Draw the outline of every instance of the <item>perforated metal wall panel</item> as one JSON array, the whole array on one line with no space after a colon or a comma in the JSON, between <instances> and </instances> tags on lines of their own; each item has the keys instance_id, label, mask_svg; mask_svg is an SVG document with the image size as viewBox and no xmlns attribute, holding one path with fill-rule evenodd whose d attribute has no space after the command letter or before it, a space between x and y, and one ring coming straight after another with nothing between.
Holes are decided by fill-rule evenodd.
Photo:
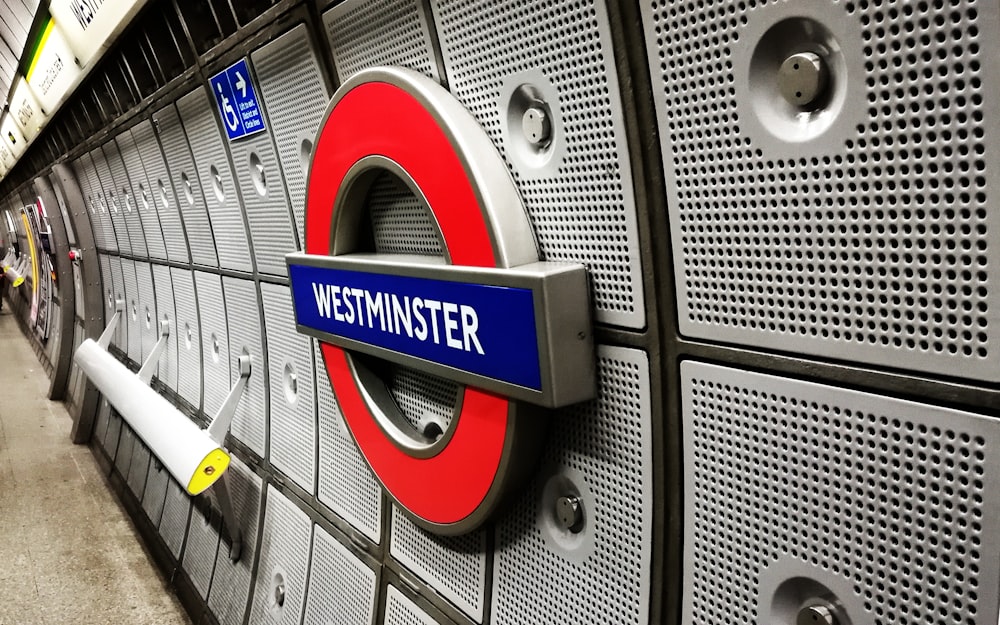
<instances>
[{"instance_id":1,"label":"perforated metal wall panel","mask_svg":"<svg viewBox=\"0 0 1000 625\"><path fill-rule=\"evenodd\" d=\"M168 482L170 478L168 472L155 456L151 456L147 478L142 499L142 508L154 527L159 525L164 506Z\"/></svg>"},{"instance_id":2,"label":"perforated metal wall panel","mask_svg":"<svg viewBox=\"0 0 1000 625\"><path fill-rule=\"evenodd\" d=\"M283 256L298 249L295 230L285 188L285 182L279 166L276 150L269 130L228 144L232 155L234 171L248 222L257 269L261 273L280 276L288 275ZM269 54L282 51L274 48L268 48ZM264 53L262 49L257 51L258 57Z\"/></svg>"},{"instance_id":3,"label":"perforated metal wall panel","mask_svg":"<svg viewBox=\"0 0 1000 625\"><path fill-rule=\"evenodd\" d=\"M129 490L141 501L143 497L150 463L150 451L137 435L132 447L132 457L126 480Z\"/></svg>"},{"instance_id":4,"label":"perforated metal wall panel","mask_svg":"<svg viewBox=\"0 0 1000 625\"><path fill-rule=\"evenodd\" d=\"M178 374L178 393L189 403L196 408L201 407L202 379L202 351L201 328L196 300L193 272L175 267L171 267L170 272L177 318L176 329L179 369Z\"/></svg>"},{"instance_id":5,"label":"perforated metal wall panel","mask_svg":"<svg viewBox=\"0 0 1000 625\"><path fill-rule=\"evenodd\" d=\"M151 258L163 260L167 258L163 234L156 205L153 200L152 190L141 161L138 149L130 131L126 130L115 137L123 162L134 193L134 205L141 221L147 249L147 255Z\"/></svg>"},{"instance_id":6,"label":"perforated metal wall panel","mask_svg":"<svg viewBox=\"0 0 1000 625\"><path fill-rule=\"evenodd\" d=\"M74 169L83 193L88 215L96 246L103 251L107 250L103 223L99 214L99 196L100 188L95 192L94 187L97 180L93 167L93 161L89 154L84 154L74 163ZM16 215L17 208L12 208L12 215Z\"/></svg>"},{"instance_id":7,"label":"perforated metal wall panel","mask_svg":"<svg viewBox=\"0 0 1000 625\"><path fill-rule=\"evenodd\" d=\"M323 14L323 20L339 80L343 82L359 71L372 67L386 65L397 65L410 68L441 82L441 75L434 53L428 18L423 2L419 0L350 0L337 5Z\"/></svg>"},{"instance_id":8,"label":"perforated metal wall panel","mask_svg":"<svg viewBox=\"0 0 1000 625\"><path fill-rule=\"evenodd\" d=\"M652 448L649 365L644 351L599 345L598 354L599 397L589 402L554 412L537 478L496 525L491 623L576 622L643 624L648 622L652 539ZM562 495L579 497L583 510L583 529L577 534L563 528L555 519L555 503Z\"/></svg>"},{"instance_id":9,"label":"perforated metal wall panel","mask_svg":"<svg viewBox=\"0 0 1000 625\"><path fill-rule=\"evenodd\" d=\"M397 507L393 505L391 522L390 555L421 578L435 591L477 622L483 622L487 579L487 537L484 529L460 536L448 537L434 535L418 527L402 514Z\"/></svg>"},{"instance_id":10,"label":"perforated metal wall panel","mask_svg":"<svg viewBox=\"0 0 1000 625\"><path fill-rule=\"evenodd\" d=\"M1000 380L1000 360L995 313L1000 301L990 270L998 264L996 200L989 191L997 186L996 141L986 140L1000 112L980 91L998 81L997 42L989 37L998 16L997 4L959 1L943 4L887 2L753 3L739 16L694 1L644 4L643 19L651 58L663 59L652 71L667 184L681 331L690 336L990 381ZM806 118L786 109L768 60L801 49L814 49L813 39L832 50L828 101ZM695 23L714 33L712 42L692 48L692 37L703 38Z\"/></svg>"},{"instance_id":11,"label":"perforated metal wall panel","mask_svg":"<svg viewBox=\"0 0 1000 625\"><path fill-rule=\"evenodd\" d=\"M282 625L299 625L302 619L306 590L312 538L311 522L306 514L273 488L268 488L260 551L260 556L249 622L261 624ZM274 601L275 591L280 585L284 590L284 601L279 605Z\"/></svg>"},{"instance_id":12,"label":"perforated metal wall panel","mask_svg":"<svg viewBox=\"0 0 1000 625\"><path fill-rule=\"evenodd\" d=\"M183 556L182 567L199 594L204 599L208 596L210 589L220 544L220 536L218 531L213 528L210 517L201 509L193 506L188 525L187 540ZM216 514L216 512L209 510L208 514ZM227 545L224 549L229 550Z\"/></svg>"},{"instance_id":13,"label":"perforated metal wall panel","mask_svg":"<svg viewBox=\"0 0 1000 625\"><path fill-rule=\"evenodd\" d=\"M269 458L272 464L308 492L314 493L316 440L316 409L314 395L313 349L310 339L297 332L289 288L285 286L261 283L260 287L263 307L267 340L270 407Z\"/></svg>"},{"instance_id":14,"label":"perforated metal wall panel","mask_svg":"<svg viewBox=\"0 0 1000 625\"><path fill-rule=\"evenodd\" d=\"M125 300L120 269L120 261L115 257L111 257L105 254L99 254L99 264L101 269L103 290L102 295L105 323L109 323L114 314L113 302L117 299ZM127 323L123 316L117 325L112 338L111 344L123 350L127 350ZM99 337L92 337L96 340Z\"/></svg>"},{"instance_id":15,"label":"perforated metal wall panel","mask_svg":"<svg viewBox=\"0 0 1000 625\"><path fill-rule=\"evenodd\" d=\"M1000 520L1000 495L988 486L1000 478L997 451L1000 444L1000 424L992 418L860 392L694 362L682 364L685 483L684 590L684 622L715 622L730 614L744 614L749 622L777 622L779 605L792 591L809 600L817 583L831 591L851 622L952 623L993 623L998 610L998 563L995 557Z\"/></svg>"},{"instance_id":16,"label":"perforated metal wall panel","mask_svg":"<svg viewBox=\"0 0 1000 625\"><path fill-rule=\"evenodd\" d=\"M92 433L92 438L97 441L101 448L106 450L106 438L110 417L110 404L102 397L99 403L95 418L95 424Z\"/></svg>"},{"instance_id":17,"label":"perforated metal wall panel","mask_svg":"<svg viewBox=\"0 0 1000 625\"><path fill-rule=\"evenodd\" d=\"M126 224L130 242L131 253L137 256L147 257L148 255L142 220L139 214L136 193L129 178L117 144L114 140L110 140L101 147L115 186L117 201L122 218Z\"/></svg>"},{"instance_id":18,"label":"perforated metal wall panel","mask_svg":"<svg viewBox=\"0 0 1000 625\"><path fill-rule=\"evenodd\" d=\"M353 441L336 402L318 343L313 341L314 353L317 369L317 399L319 436L318 499L358 531L376 544L380 543L383 498L381 489Z\"/></svg>"},{"instance_id":19,"label":"perforated metal wall panel","mask_svg":"<svg viewBox=\"0 0 1000 625\"><path fill-rule=\"evenodd\" d=\"M307 173L313 149L313 142L330 97L322 71L304 25L300 25L254 52L251 56L268 117L269 127L274 138L300 246L304 240L304 214Z\"/></svg>"},{"instance_id":20,"label":"perforated metal wall panel","mask_svg":"<svg viewBox=\"0 0 1000 625\"><path fill-rule=\"evenodd\" d=\"M247 445L263 458L265 454L265 441L268 419L267 382L268 372L262 348L262 338L259 315L261 308L256 286L252 280L223 277L223 287L227 304L229 337L229 357L232 364L231 371L233 378L230 382L235 383L239 372L238 359L244 351L251 356L252 364L251 375L239 404L231 428L232 435Z\"/></svg>"},{"instance_id":21,"label":"perforated metal wall panel","mask_svg":"<svg viewBox=\"0 0 1000 625\"><path fill-rule=\"evenodd\" d=\"M179 559L184 542L191 506L190 501L183 488L177 482L170 478L168 482L166 496L158 530L174 557Z\"/></svg>"},{"instance_id":22,"label":"perforated metal wall panel","mask_svg":"<svg viewBox=\"0 0 1000 625\"><path fill-rule=\"evenodd\" d=\"M183 263L190 262L181 215L179 211L178 200L168 175L165 162L154 132L153 122L145 119L131 129L132 137L136 145L141 163L145 171L149 189L150 201L156 207L168 260Z\"/></svg>"},{"instance_id":23,"label":"perforated metal wall panel","mask_svg":"<svg viewBox=\"0 0 1000 625\"><path fill-rule=\"evenodd\" d=\"M115 469L123 479L127 478L133 455L133 448L136 443L136 436L133 430L124 421L121 426L118 448L115 457Z\"/></svg>"},{"instance_id":24,"label":"perforated metal wall panel","mask_svg":"<svg viewBox=\"0 0 1000 625\"><path fill-rule=\"evenodd\" d=\"M601 0L487 3L471 1L445 3L435 0L432 5L450 89L478 120L508 162L534 227L543 260L584 262L591 272L596 321L635 328L645 326L644 298L632 174L605 4ZM522 114L541 100L551 125L551 137L542 147L534 147L522 129Z\"/></svg>"},{"instance_id":25,"label":"perforated metal wall panel","mask_svg":"<svg viewBox=\"0 0 1000 625\"><path fill-rule=\"evenodd\" d=\"M250 272L253 268L252 258L241 207L228 158L217 124L214 101L210 102L204 89L198 89L178 99L177 107L184 130L189 142L215 240L219 262L222 267Z\"/></svg>"},{"instance_id":26,"label":"perforated metal wall panel","mask_svg":"<svg viewBox=\"0 0 1000 625\"><path fill-rule=\"evenodd\" d=\"M387 588L385 612L383 625L438 625L439 621L434 619L393 586L389 584Z\"/></svg>"},{"instance_id":27,"label":"perforated metal wall panel","mask_svg":"<svg viewBox=\"0 0 1000 625\"><path fill-rule=\"evenodd\" d=\"M142 362L144 362L159 338L158 316L152 270L150 264L146 262L136 261L134 265L138 289L138 307L136 313L138 317L137 321L141 334Z\"/></svg>"},{"instance_id":28,"label":"perforated metal wall panel","mask_svg":"<svg viewBox=\"0 0 1000 625\"><path fill-rule=\"evenodd\" d=\"M230 378L231 363L229 356L226 310L220 276L197 271L194 274L201 328L203 384L203 403L205 414L215 415L231 389Z\"/></svg>"},{"instance_id":29,"label":"perforated metal wall panel","mask_svg":"<svg viewBox=\"0 0 1000 625\"><path fill-rule=\"evenodd\" d=\"M252 568L256 558L255 554L258 538L258 519L261 505L262 485L260 478L235 456L228 472L236 518L241 521L244 539L241 559L234 565L228 557L228 549L220 548L217 558L214 577L208 599L209 606L221 625L239 625L243 622L248 605Z\"/></svg>"},{"instance_id":30,"label":"perforated metal wall panel","mask_svg":"<svg viewBox=\"0 0 1000 625\"><path fill-rule=\"evenodd\" d=\"M91 185L94 198L96 214L100 223L100 247L110 251L119 251L118 236L113 218L113 210L110 200L110 192L113 188L113 182L110 175L101 149L95 149L90 154L93 167L90 171L91 179ZM122 237L126 236L126 232L121 232Z\"/></svg>"},{"instance_id":31,"label":"perforated metal wall panel","mask_svg":"<svg viewBox=\"0 0 1000 625\"><path fill-rule=\"evenodd\" d=\"M112 174L107 158L103 149L99 148L91 152L95 176L94 183L99 183L103 191L104 203L107 209L108 219L105 223L106 236L114 240L109 242L113 249L126 253L131 253L131 242L125 218L119 199L119 189Z\"/></svg>"},{"instance_id":32,"label":"perforated metal wall panel","mask_svg":"<svg viewBox=\"0 0 1000 625\"><path fill-rule=\"evenodd\" d=\"M108 425L103 444L105 450L109 458L113 461L116 455L122 426L122 421L120 415L112 408L110 408L108 420Z\"/></svg>"},{"instance_id":33,"label":"perforated metal wall panel","mask_svg":"<svg viewBox=\"0 0 1000 625\"><path fill-rule=\"evenodd\" d=\"M192 263L214 267L218 266L218 260L212 228L207 211L204 192L195 169L194 161L176 109L172 104L153 114L152 118L157 130L171 182L177 198L185 227Z\"/></svg>"},{"instance_id":34,"label":"perforated metal wall panel","mask_svg":"<svg viewBox=\"0 0 1000 625\"><path fill-rule=\"evenodd\" d=\"M178 337L184 337L183 328L179 328L175 307L174 292L171 277L171 269L164 265L152 265L153 281L155 286L156 320L160 321L167 320L170 325L166 346L158 362L156 377L174 391L178 391Z\"/></svg>"},{"instance_id":35,"label":"perforated metal wall panel","mask_svg":"<svg viewBox=\"0 0 1000 625\"><path fill-rule=\"evenodd\" d=\"M324 625L332 622L341 625L369 625L374 622L377 592L377 578L374 570L365 564L346 547L318 526L313 526L313 547L308 590L303 625Z\"/></svg>"},{"instance_id":36,"label":"perforated metal wall panel","mask_svg":"<svg viewBox=\"0 0 1000 625\"><path fill-rule=\"evenodd\" d=\"M424 200L417 197L409 187L399 178L393 174L387 172L380 175L374 180L366 198L366 208L373 234L375 251L381 254L411 254L444 257L439 229Z\"/></svg>"},{"instance_id":37,"label":"perforated metal wall panel","mask_svg":"<svg viewBox=\"0 0 1000 625\"><path fill-rule=\"evenodd\" d=\"M125 298L125 307L121 321L127 325L128 343L127 353L129 358L137 363L142 363L142 330L139 323L140 300L134 260L126 258L116 259L121 267L123 279Z\"/></svg>"}]
</instances>

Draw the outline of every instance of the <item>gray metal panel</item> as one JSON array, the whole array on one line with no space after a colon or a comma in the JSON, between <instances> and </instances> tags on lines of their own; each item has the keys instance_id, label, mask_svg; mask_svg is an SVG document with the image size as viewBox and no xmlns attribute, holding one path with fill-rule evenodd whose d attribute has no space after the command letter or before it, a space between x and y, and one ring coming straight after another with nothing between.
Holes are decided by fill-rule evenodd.
<instances>
[{"instance_id":1,"label":"gray metal panel","mask_svg":"<svg viewBox=\"0 0 1000 625\"><path fill-rule=\"evenodd\" d=\"M215 239L219 262L222 267L250 272L253 268L252 258L241 207L228 157L216 120L215 102L210 100L204 89L198 89L178 99L177 107L196 165L197 172Z\"/></svg>"},{"instance_id":2,"label":"gray metal panel","mask_svg":"<svg viewBox=\"0 0 1000 625\"><path fill-rule=\"evenodd\" d=\"M869 623L994 623L998 608L997 537L1000 533L1000 491L990 486L1000 480L1000 423L994 418L850 390L687 361L681 366L684 440L684 539L683 622L714 622L734 613L744 615L749 623L783 622L774 609L794 591L802 602L813 597L803 580L813 580L833 592L846 617L838 622Z\"/></svg>"},{"instance_id":3,"label":"gray metal panel","mask_svg":"<svg viewBox=\"0 0 1000 625\"><path fill-rule=\"evenodd\" d=\"M385 613L383 621L384 625L438 625L438 622L393 586L389 584L387 588Z\"/></svg>"},{"instance_id":4,"label":"gray metal panel","mask_svg":"<svg viewBox=\"0 0 1000 625\"><path fill-rule=\"evenodd\" d=\"M260 285L267 341L270 407L269 458L273 466L288 475L298 486L314 494L316 439L316 411L314 395L314 375L311 340L297 332L289 287L263 283Z\"/></svg>"},{"instance_id":5,"label":"gray metal panel","mask_svg":"<svg viewBox=\"0 0 1000 625\"><path fill-rule=\"evenodd\" d=\"M688 336L993 382L1000 380L1000 348L996 314L1000 300L995 269L1000 265L997 142L990 139L1000 114L997 98L967 95L1000 79L998 39L986 36L971 44L975 31L993 32L999 18L997 3L952 2L947 13L912 11L907 3L782 3L754 8L737 20L701 2L681 1L662 6L644 3L643 20L651 66L667 189L680 329ZM776 90L775 69L757 69L760 58L825 47L802 40L823 40L825 30L838 44L831 54L830 103L808 114L783 110L784 100ZM713 33L712 43L692 47L696 23Z\"/></svg>"},{"instance_id":6,"label":"gray metal panel","mask_svg":"<svg viewBox=\"0 0 1000 625\"><path fill-rule=\"evenodd\" d=\"M319 439L318 499L362 534L375 543L379 544L382 531L382 491L348 431L333 391L318 342L313 341L317 373L316 377Z\"/></svg>"},{"instance_id":7,"label":"gray metal panel","mask_svg":"<svg viewBox=\"0 0 1000 625\"><path fill-rule=\"evenodd\" d=\"M230 378L231 363L229 355L226 311L220 276L196 271L193 275L197 294L201 331L203 383L203 403L205 414L215 415L231 389Z\"/></svg>"},{"instance_id":8,"label":"gray metal panel","mask_svg":"<svg viewBox=\"0 0 1000 625\"><path fill-rule=\"evenodd\" d=\"M115 468L121 477L126 478L133 458L133 447L137 444L137 438L133 430L127 425L127 421L122 423L117 452L115 458Z\"/></svg>"},{"instance_id":9,"label":"gray metal panel","mask_svg":"<svg viewBox=\"0 0 1000 625\"><path fill-rule=\"evenodd\" d=\"M130 342L129 335L131 331L126 308L131 294L135 287L127 284L122 265L122 259L118 257L109 257L113 280L114 299L123 302L123 306L115 335L112 341L113 344L128 355ZM114 308L113 307L111 314L105 318L110 321ZM138 334L135 339L138 340Z\"/></svg>"},{"instance_id":10,"label":"gray metal panel","mask_svg":"<svg viewBox=\"0 0 1000 625\"><path fill-rule=\"evenodd\" d=\"M365 564L346 547L318 526L313 526L313 550L310 565L310 576L303 625L326 625L331 622L343 625L369 625L374 622L377 593L377 577L374 570Z\"/></svg>"},{"instance_id":11,"label":"gray metal panel","mask_svg":"<svg viewBox=\"0 0 1000 625\"><path fill-rule=\"evenodd\" d=\"M168 472L155 457L151 457L146 483L142 499L142 506L148 518L154 526L159 526L165 502L167 488L170 478Z\"/></svg>"},{"instance_id":12,"label":"gray metal panel","mask_svg":"<svg viewBox=\"0 0 1000 625\"><path fill-rule=\"evenodd\" d=\"M136 275L135 261L123 257L119 260L122 270L125 293L125 309L122 315L128 329L128 348L127 353L129 358L140 364L142 360L142 330L139 323L140 297Z\"/></svg>"},{"instance_id":13,"label":"gray metal panel","mask_svg":"<svg viewBox=\"0 0 1000 625\"><path fill-rule=\"evenodd\" d=\"M342 82L363 69L386 65L396 65L410 68L441 82L441 76L433 51L428 18L422 0L348 0L323 13L323 20L338 76Z\"/></svg>"},{"instance_id":14,"label":"gray metal panel","mask_svg":"<svg viewBox=\"0 0 1000 625\"><path fill-rule=\"evenodd\" d=\"M124 131L116 136L115 141L117 145L134 193L134 205L141 221L146 243L147 254L150 258L166 260L167 256L160 220L152 189L140 158L139 151L130 131Z\"/></svg>"},{"instance_id":15,"label":"gray metal panel","mask_svg":"<svg viewBox=\"0 0 1000 625\"><path fill-rule=\"evenodd\" d=\"M171 478L168 482L164 505L158 529L160 534L175 558L179 558L184 541L191 505L190 500L182 486Z\"/></svg>"},{"instance_id":16,"label":"gray metal panel","mask_svg":"<svg viewBox=\"0 0 1000 625\"><path fill-rule=\"evenodd\" d=\"M203 600L207 597L210 589L220 542L219 533L212 527L210 518L205 516L200 509L194 508L191 513L182 567Z\"/></svg>"},{"instance_id":17,"label":"gray metal panel","mask_svg":"<svg viewBox=\"0 0 1000 625\"><path fill-rule=\"evenodd\" d=\"M390 555L422 579L435 591L477 622L483 622L487 585L487 538L485 530L479 530L465 535L449 537L434 535L417 526L393 505L390 535Z\"/></svg>"},{"instance_id":18,"label":"gray metal panel","mask_svg":"<svg viewBox=\"0 0 1000 625\"><path fill-rule=\"evenodd\" d=\"M113 189L113 182L102 151L98 148L93 150L90 154L93 165L92 176L92 185L99 185L92 188L94 195L99 207L99 215L102 228L103 243L106 250L119 251L120 247L119 239L127 239L127 233L124 229L119 232L120 225L114 222L114 206L110 193Z\"/></svg>"},{"instance_id":19,"label":"gray metal panel","mask_svg":"<svg viewBox=\"0 0 1000 625\"><path fill-rule=\"evenodd\" d=\"M496 525L491 622L498 625L553 621L644 625L648 622L653 519L653 486L651 388L646 353L627 348L598 346L599 394L594 401L554 411L537 477ZM554 510L557 498L569 495L578 496L584 510L584 528L576 535L557 523Z\"/></svg>"},{"instance_id":20,"label":"gray metal panel","mask_svg":"<svg viewBox=\"0 0 1000 625\"><path fill-rule=\"evenodd\" d=\"M285 190L285 184L270 131L256 134L229 144L235 172L248 222L258 272L286 277L287 269L284 260L285 255L298 249L295 231Z\"/></svg>"},{"instance_id":21,"label":"gray metal panel","mask_svg":"<svg viewBox=\"0 0 1000 625\"><path fill-rule=\"evenodd\" d=\"M262 348L262 336L259 318L261 307L255 283L251 280L223 277L223 286L228 314L229 344L229 362L236 363L244 350L250 355L252 362L251 376L238 406L231 429L232 435L247 445L263 458L265 454L268 415L267 392L267 367ZM231 370L234 377L239 373L235 365Z\"/></svg>"},{"instance_id":22,"label":"gray metal panel","mask_svg":"<svg viewBox=\"0 0 1000 625\"><path fill-rule=\"evenodd\" d=\"M95 420L95 425L92 434L93 439L98 442L102 449L107 450L106 443L107 429L108 431L111 410L110 405L107 400L102 397L99 404Z\"/></svg>"},{"instance_id":23,"label":"gray metal panel","mask_svg":"<svg viewBox=\"0 0 1000 625\"><path fill-rule=\"evenodd\" d=\"M127 174L125 164L122 158L118 145L113 139L103 144L102 149L115 186L117 200L121 214L127 226L132 254L143 257L148 255L142 220L137 208L137 192Z\"/></svg>"},{"instance_id":24,"label":"gray metal panel","mask_svg":"<svg viewBox=\"0 0 1000 625\"><path fill-rule=\"evenodd\" d=\"M178 347L179 337L184 337L183 330L179 329L175 305L174 291L171 276L171 267L157 264L152 266L153 280L155 287L155 296L157 321L167 320L170 325L166 347L159 360L156 372L156 377L174 391L178 391Z\"/></svg>"},{"instance_id":25,"label":"gray metal panel","mask_svg":"<svg viewBox=\"0 0 1000 625\"><path fill-rule=\"evenodd\" d=\"M308 36L305 25L300 25L254 52L251 56L267 113L269 126L276 145L301 249L304 242L304 217L307 176L313 149L313 142L330 97L323 74Z\"/></svg>"},{"instance_id":26,"label":"gray metal panel","mask_svg":"<svg viewBox=\"0 0 1000 625\"><path fill-rule=\"evenodd\" d=\"M171 266L170 270L176 316L177 355L179 367L177 378L178 393L189 403L196 408L201 408L202 382L202 353L201 326L199 319L194 280L192 271Z\"/></svg>"},{"instance_id":27,"label":"gray metal panel","mask_svg":"<svg viewBox=\"0 0 1000 625\"><path fill-rule=\"evenodd\" d=\"M110 459L114 460L116 455L122 427L122 419L114 409L110 408L107 431L103 442L103 446Z\"/></svg>"},{"instance_id":28,"label":"gray metal panel","mask_svg":"<svg viewBox=\"0 0 1000 625\"><path fill-rule=\"evenodd\" d=\"M435 0L432 5L450 89L482 125L509 164L535 230L542 260L579 262L588 265L592 278L596 321L638 329L646 324L635 198L620 94L606 7L602 0L589 0L582 3L566 0L524 3L497 11L496 4L471 0L447 3ZM521 113L540 98L548 108L552 128L549 146L539 152L529 145L521 124Z\"/></svg>"},{"instance_id":29,"label":"gray metal panel","mask_svg":"<svg viewBox=\"0 0 1000 625\"><path fill-rule=\"evenodd\" d=\"M207 210L205 196L195 168L194 160L176 108L172 104L153 114L153 121L159 136L172 185L179 203L190 249L192 263L208 266L218 266L218 257L216 253L215 242Z\"/></svg>"},{"instance_id":30,"label":"gray metal panel","mask_svg":"<svg viewBox=\"0 0 1000 625\"><path fill-rule=\"evenodd\" d=\"M90 153L96 176L93 180L93 184L99 184L103 190L112 229L107 234L114 233L115 242L118 250L124 253L132 253L131 242L124 214L121 207L119 193L120 189L116 185L103 149L97 148ZM91 189L96 194L96 189Z\"/></svg>"},{"instance_id":31,"label":"gray metal panel","mask_svg":"<svg viewBox=\"0 0 1000 625\"><path fill-rule=\"evenodd\" d=\"M155 204L163 236L167 257L170 261L184 263L190 262L178 201L169 177L166 165L154 132L152 121L146 120L134 126L131 130L150 188L151 202Z\"/></svg>"},{"instance_id":32,"label":"gray metal panel","mask_svg":"<svg viewBox=\"0 0 1000 625\"><path fill-rule=\"evenodd\" d=\"M150 264L146 262L136 261L134 265L138 290L138 308L137 312L138 318L137 322L141 333L141 344L142 362L144 362L159 338L158 317L152 271Z\"/></svg>"},{"instance_id":33,"label":"gray metal panel","mask_svg":"<svg viewBox=\"0 0 1000 625\"><path fill-rule=\"evenodd\" d=\"M311 554L312 525L308 516L280 493L268 487L260 551L260 555L249 622L257 624L282 625L299 625L302 619ZM284 589L284 602L278 606L274 601L275 591L280 583Z\"/></svg>"},{"instance_id":34,"label":"gray metal panel","mask_svg":"<svg viewBox=\"0 0 1000 625\"><path fill-rule=\"evenodd\" d=\"M120 261L104 254L98 255L102 278L102 298L104 309L104 319L109 323L114 313L113 302L123 292L122 286L115 278L121 275L120 271L116 273L113 268ZM118 324L115 332L112 337L112 344L121 349L127 349L127 326L123 317ZM95 339L99 337L90 337Z\"/></svg>"},{"instance_id":35,"label":"gray metal panel","mask_svg":"<svg viewBox=\"0 0 1000 625\"><path fill-rule=\"evenodd\" d=\"M94 237L95 245L101 250L107 250L107 245L103 222L100 213L100 198L101 188L94 169L93 160L89 154L84 154L75 162L74 167L86 203L87 211Z\"/></svg>"},{"instance_id":36,"label":"gray metal panel","mask_svg":"<svg viewBox=\"0 0 1000 625\"><path fill-rule=\"evenodd\" d=\"M247 609L258 535L258 523L262 494L262 483L260 478L238 459L234 457L228 473L236 518L240 521L243 534L243 550L240 560L234 564L229 558L227 549L220 549L217 557L214 577L208 599L208 605L217 618L220 625L242 625Z\"/></svg>"},{"instance_id":37,"label":"gray metal panel","mask_svg":"<svg viewBox=\"0 0 1000 625\"><path fill-rule=\"evenodd\" d=\"M150 451L141 439L137 435L132 448L132 458L126 480L129 490L141 501L143 497L148 473L150 465Z\"/></svg>"}]
</instances>

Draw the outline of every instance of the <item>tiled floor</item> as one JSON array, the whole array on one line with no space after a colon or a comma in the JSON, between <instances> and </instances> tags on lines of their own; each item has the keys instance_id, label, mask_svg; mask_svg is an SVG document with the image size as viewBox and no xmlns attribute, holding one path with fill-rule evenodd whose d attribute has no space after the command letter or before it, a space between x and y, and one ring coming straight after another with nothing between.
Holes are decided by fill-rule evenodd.
<instances>
[{"instance_id":1,"label":"tiled floor","mask_svg":"<svg viewBox=\"0 0 1000 625\"><path fill-rule=\"evenodd\" d=\"M0 625L186 624L191 623L141 545L137 533L105 483L88 448L70 443L71 419L62 404L46 400L49 381L6 304L0 318Z\"/></svg>"}]
</instances>

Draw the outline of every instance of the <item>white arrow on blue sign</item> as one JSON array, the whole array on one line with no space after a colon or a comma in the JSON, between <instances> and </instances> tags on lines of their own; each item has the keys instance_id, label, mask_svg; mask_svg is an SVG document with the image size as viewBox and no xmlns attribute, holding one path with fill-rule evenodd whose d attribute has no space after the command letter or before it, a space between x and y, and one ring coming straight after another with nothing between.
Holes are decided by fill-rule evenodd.
<instances>
[{"instance_id":1,"label":"white arrow on blue sign","mask_svg":"<svg viewBox=\"0 0 1000 625\"><path fill-rule=\"evenodd\" d=\"M265 130L265 126L261 103L251 82L247 59L243 58L224 70L212 76L209 81L219 109L221 119L229 140L233 140Z\"/></svg>"}]
</instances>

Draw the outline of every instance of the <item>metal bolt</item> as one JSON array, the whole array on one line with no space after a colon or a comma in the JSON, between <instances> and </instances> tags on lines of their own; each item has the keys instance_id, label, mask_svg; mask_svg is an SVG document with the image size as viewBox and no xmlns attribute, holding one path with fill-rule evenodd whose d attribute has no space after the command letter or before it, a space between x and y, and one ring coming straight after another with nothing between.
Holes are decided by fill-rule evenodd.
<instances>
[{"instance_id":1,"label":"metal bolt","mask_svg":"<svg viewBox=\"0 0 1000 625\"><path fill-rule=\"evenodd\" d=\"M211 466L206 466L203 471L204 471L205 475L213 475L215 471L215 467L210 465Z\"/></svg>"},{"instance_id":2,"label":"metal bolt","mask_svg":"<svg viewBox=\"0 0 1000 625\"><path fill-rule=\"evenodd\" d=\"M537 147L543 147L550 141L551 135L551 123L547 114L543 108L539 107L530 107L524 113L522 117L522 130L530 145Z\"/></svg>"},{"instance_id":3,"label":"metal bolt","mask_svg":"<svg viewBox=\"0 0 1000 625\"><path fill-rule=\"evenodd\" d=\"M824 605L819 604L807 606L800 610L797 616L796 625L837 625L837 620L830 608Z\"/></svg>"},{"instance_id":4,"label":"metal bolt","mask_svg":"<svg viewBox=\"0 0 1000 625\"><path fill-rule=\"evenodd\" d=\"M274 589L274 604L280 607L283 606L284 601L286 592L285 589L285 585L282 581L277 584Z\"/></svg>"},{"instance_id":5,"label":"metal bolt","mask_svg":"<svg viewBox=\"0 0 1000 625\"><path fill-rule=\"evenodd\" d=\"M584 519L583 508L579 497L573 496L562 496L557 499L555 506L556 516L563 528L573 533L578 533L583 529L584 523Z\"/></svg>"},{"instance_id":6,"label":"metal bolt","mask_svg":"<svg viewBox=\"0 0 1000 625\"><path fill-rule=\"evenodd\" d=\"M810 52L801 52L790 56L784 61L778 71L778 83L779 89L784 98L791 104L798 107L808 107L818 101L825 92L828 81L828 71L824 60L817 54Z\"/></svg>"}]
</instances>

